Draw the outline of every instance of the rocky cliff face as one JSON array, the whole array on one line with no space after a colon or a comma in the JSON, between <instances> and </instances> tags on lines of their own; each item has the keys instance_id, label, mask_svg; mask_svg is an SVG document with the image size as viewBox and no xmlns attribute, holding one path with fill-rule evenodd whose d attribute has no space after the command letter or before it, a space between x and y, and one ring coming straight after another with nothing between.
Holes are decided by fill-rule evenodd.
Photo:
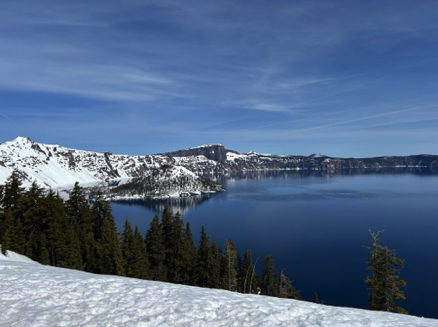
<instances>
[{"instance_id":1,"label":"rocky cliff face","mask_svg":"<svg viewBox=\"0 0 438 327\"><path fill-rule=\"evenodd\" d=\"M202 156L209 160L211 160L223 164L225 164L227 160L227 152L238 153L231 150L227 150L220 144L208 144L200 146L171 152L164 153L173 158L178 157L176 158L187 157L195 157Z\"/></svg>"},{"instance_id":2,"label":"rocky cliff face","mask_svg":"<svg viewBox=\"0 0 438 327\"><path fill-rule=\"evenodd\" d=\"M141 156L117 155L108 152L102 153L72 149L56 145L36 143L25 137L18 137L13 140L0 144L0 184L4 183L15 169L22 175L25 187L36 181L42 186L53 187L64 185L72 185L77 181L82 184L126 178L146 177L152 169L168 166L181 166L195 173L202 175L271 170L317 170L326 171L344 169L359 169L393 167L425 167L438 170L438 155L391 156L370 158L334 158L320 155L304 156L286 156L278 157L251 152L243 154L225 148L219 144L210 144L167 153Z\"/></svg>"}]
</instances>

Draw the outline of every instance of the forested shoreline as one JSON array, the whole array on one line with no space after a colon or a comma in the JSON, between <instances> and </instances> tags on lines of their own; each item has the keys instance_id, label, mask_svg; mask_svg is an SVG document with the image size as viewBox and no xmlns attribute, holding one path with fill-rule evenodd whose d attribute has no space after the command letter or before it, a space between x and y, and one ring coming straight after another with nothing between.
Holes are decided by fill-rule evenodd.
<instances>
[{"instance_id":1,"label":"forested shoreline","mask_svg":"<svg viewBox=\"0 0 438 327\"><path fill-rule=\"evenodd\" d=\"M277 273L272 254L267 254L261 261L261 276L256 273L257 258L254 263L250 250L244 250L243 255L235 248L231 239L226 240L223 249L210 237L202 225L197 246L188 222L184 223L179 212L173 215L167 206L163 209L160 219L156 214L152 219L147 230L142 234L136 225L133 229L129 219L125 219L122 233L118 234L110 205L98 191L91 199L86 197L85 190L76 183L65 201L51 190L45 190L34 183L27 190L22 187L19 174L14 171L4 185L0 185L0 241L2 254L6 254L8 250L24 255L42 264L85 271L98 274L106 274L210 288L224 289L231 291L295 299L302 298L290 280L283 272ZM395 256L395 251L377 243L380 232L374 233L369 229L372 245L369 249L369 258L367 264L370 273L364 281L370 291L367 300L369 309L407 313L405 309L395 304L393 299L405 299L404 293L399 289L407 283L398 276L405 260ZM322 304L315 291L313 301Z\"/></svg>"},{"instance_id":2,"label":"forested shoreline","mask_svg":"<svg viewBox=\"0 0 438 327\"><path fill-rule=\"evenodd\" d=\"M83 189L77 182L70 193L69 200L64 200L51 190L47 191L41 188L35 182L27 191L23 188L18 174L14 172L0 188L0 205L2 209L0 216L0 242L4 254L10 250L28 257L43 264L101 274L109 274L188 285L287 298L299 299L300 295L292 285L291 281L282 271L279 275L275 269L273 255L268 253L259 263L262 267L260 277L256 272L255 266L258 260L254 263L249 250L245 250L242 255L235 248L231 239L226 240L223 250L208 234L202 225L198 245L195 245L189 222L185 223L178 212L174 216L167 207L162 211L161 220L156 214L152 219L147 230L143 235L135 225L134 229L126 218L122 233L119 236L109 203L100 194L96 194L90 202Z\"/></svg>"}]
</instances>

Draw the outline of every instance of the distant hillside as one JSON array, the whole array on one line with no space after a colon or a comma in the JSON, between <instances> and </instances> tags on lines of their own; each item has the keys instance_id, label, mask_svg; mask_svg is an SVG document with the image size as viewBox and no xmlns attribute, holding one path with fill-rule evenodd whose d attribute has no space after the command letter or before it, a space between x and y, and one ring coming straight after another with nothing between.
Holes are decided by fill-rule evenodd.
<instances>
[{"instance_id":1,"label":"distant hillside","mask_svg":"<svg viewBox=\"0 0 438 327\"><path fill-rule=\"evenodd\" d=\"M196 174L203 175L218 173L227 174L250 171L287 170L317 170L326 171L344 169L359 169L393 167L426 167L432 169L438 169L438 155L389 156L370 158L335 158L323 155L299 156L273 156L266 154L260 154L251 151L245 154L230 150L219 144L208 144L172 152L159 154L138 156L113 154L109 152L96 152L73 149L57 145L37 143L26 137L16 137L15 139L0 144L0 183L4 183L14 170L18 171L22 177L25 186L29 186L33 181L37 181L41 186L50 187L55 187L72 185L77 181L82 184L133 178L141 178L150 176L152 170L164 167L183 167Z\"/></svg>"}]
</instances>

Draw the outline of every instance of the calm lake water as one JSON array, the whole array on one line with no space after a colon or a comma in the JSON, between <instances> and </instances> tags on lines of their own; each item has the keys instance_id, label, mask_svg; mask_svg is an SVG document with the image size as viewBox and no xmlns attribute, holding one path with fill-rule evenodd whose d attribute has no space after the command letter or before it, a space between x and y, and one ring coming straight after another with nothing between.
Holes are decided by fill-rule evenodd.
<instances>
[{"instance_id":1,"label":"calm lake water","mask_svg":"<svg viewBox=\"0 0 438 327\"><path fill-rule=\"evenodd\" d=\"M254 262L258 258L257 268L261 269L261 260L265 254L272 253L278 271L284 270L304 299L311 301L314 290L325 304L366 308L367 288L364 282L367 273L366 262L368 257L366 248L370 243L369 228L373 231L385 230L380 236L380 243L396 250L398 256L405 259L405 266L401 271L401 278L407 281L407 286L403 288L407 299L396 302L414 315L438 318L438 175L418 169L393 169L381 171L344 171L340 174L313 174L289 171L266 174L256 173L219 181L225 186L226 192L201 198L192 198L185 202L174 201L170 204L174 211L179 210L185 222L189 221L196 242L203 224L208 234L222 247L227 238L231 238L240 252L250 248ZM124 218L128 217L133 225L137 225L144 234L153 215L161 212L164 202L138 202L129 204L111 203L119 231L123 226Z\"/></svg>"}]
</instances>

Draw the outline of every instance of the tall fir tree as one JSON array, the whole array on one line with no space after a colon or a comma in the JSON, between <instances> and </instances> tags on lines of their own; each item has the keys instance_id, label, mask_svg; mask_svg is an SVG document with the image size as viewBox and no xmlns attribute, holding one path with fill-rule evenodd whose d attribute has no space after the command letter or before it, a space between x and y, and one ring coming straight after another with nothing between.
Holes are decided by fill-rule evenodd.
<instances>
[{"instance_id":1,"label":"tall fir tree","mask_svg":"<svg viewBox=\"0 0 438 327\"><path fill-rule=\"evenodd\" d=\"M275 269L274 261L271 254L269 254L264 257L263 262L262 272L260 284L261 294L272 296L279 296L278 278Z\"/></svg>"},{"instance_id":2,"label":"tall fir tree","mask_svg":"<svg viewBox=\"0 0 438 327\"><path fill-rule=\"evenodd\" d=\"M145 241L147 256L150 268L150 278L153 280L162 281L166 281L167 275L167 268L164 264L165 256L165 252L164 243L162 238L163 236L161 231L160 222L158 216L155 215L149 224L149 228L146 232L144 243Z\"/></svg>"},{"instance_id":3,"label":"tall fir tree","mask_svg":"<svg viewBox=\"0 0 438 327\"><path fill-rule=\"evenodd\" d=\"M43 189L38 186L36 182L33 182L30 188L26 191L24 193L22 197L22 219L23 229L26 236L26 240L29 239L31 234L37 234L41 233L44 228L45 220L42 216L42 200L44 196ZM24 250L27 252L27 249Z\"/></svg>"},{"instance_id":4,"label":"tall fir tree","mask_svg":"<svg viewBox=\"0 0 438 327\"><path fill-rule=\"evenodd\" d=\"M222 278L221 264L222 264L223 257L221 249L216 244L215 240L212 240L210 248L209 259L208 263L209 269L208 268L209 274L209 287L214 288L220 288L227 289L226 286L225 278Z\"/></svg>"},{"instance_id":5,"label":"tall fir tree","mask_svg":"<svg viewBox=\"0 0 438 327\"><path fill-rule=\"evenodd\" d=\"M97 243L97 272L102 274L125 275L123 270L124 264L120 248L119 239L114 220L111 212L111 208L108 202L104 200L102 194L98 193L92 207L93 214L94 230L95 239Z\"/></svg>"},{"instance_id":6,"label":"tall fir tree","mask_svg":"<svg viewBox=\"0 0 438 327\"><path fill-rule=\"evenodd\" d=\"M209 237L206 233L203 225L202 224L198 248L197 251L197 257L198 261L197 266L197 286L204 287L211 287L210 277L211 257L211 253Z\"/></svg>"},{"instance_id":7,"label":"tall fir tree","mask_svg":"<svg viewBox=\"0 0 438 327\"><path fill-rule=\"evenodd\" d=\"M14 170L7 180L2 189L0 205L2 211L0 214L0 244L4 243L3 242L3 237L6 231L7 230L5 226L6 214L9 208L15 223L22 225L22 202L24 190L19 172L16 170ZM21 251L25 250L23 248Z\"/></svg>"},{"instance_id":8,"label":"tall fir tree","mask_svg":"<svg viewBox=\"0 0 438 327\"><path fill-rule=\"evenodd\" d=\"M169 236L165 235L165 239L169 239L166 243L167 247L165 249L166 254L166 258L165 262L168 269L168 281L175 283L181 283L183 278L182 276L184 267L183 262L185 254L184 239L184 233L183 222L178 211L174 216L171 216L171 227L169 231L170 235Z\"/></svg>"},{"instance_id":9,"label":"tall fir tree","mask_svg":"<svg viewBox=\"0 0 438 327\"><path fill-rule=\"evenodd\" d=\"M124 275L128 277L134 277L134 269L133 265L134 257L133 248L134 238L133 233L130 222L127 217L125 220L122 234L121 235L120 243L121 253L123 258L124 264Z\"/></svg>"},{"instance_id":10,"label":"tall fir tree","mask_svg":"<svg viewBox=\"0 0 438 327\"><path fill-rule=\"evenodd\" d=\"M404 259L395 256L395 251L379 244L378 242L380 232L374 233L370 230L369 231L371 238L371 246L369 249L369 258L367 264L368 268L371 272L371 276L367 276L365 281L370 291L368 298L369 309L373 310L390 311L392 312L407 313L407 310L394 304L394 299L405 299L404 292L399 288L407 284L404 280L399 279L399 272L403 265Z\"/></svg>"},{"instance_id":11,"label":"tall fir tree","mask_svg":"<svg viewBox=\"0 0 438 327\"><path fill-rule=\"evenodd\" d=\"M4 216L4 222L3 226L4 230L2 243L1 246L1 253L6 254L8 249L9 250L20 254L24 254L25 239L22 227L18 217L12 214L12 207L8 207Z\"/></svg>"},{"instance_id":12,"label":"tall fir tree","mask_svg":"<svg viewBox=\"0 0 438 327\"><path fill-rule=\"evenodd\" d=\"M278 296L281 298L297 299L297 300L301 299L301 297L299 293L294 287L291 280L284 274L283 269L280 274L279 281L278 280L279 288Z\"/></svg>"},{"instance_id":13,"label":"tall fir tree","mask_svg":"<svg viewBox=\"0 0 438 327\"><path fill-rule=\"evenodd\" d=\"M63 204L63 200L51 190L41 199L41 205L40 216L43 220L45 224L45 232L47 243L47 248L49 255L50 265L68 268L81 269L82 265L80 246L75 234L73 228L68 221Z\"/></svg>"},{"instance_id":14,"label":"tall fir tree","mask_svg":"<svg viewBox=\"0 0 438 327\"><path fill-rule=\"evenodd\" d=\"M184 249L182 252L183 256L182 257L182 270L181 283L188 285L195 285L196 281L195 275L196 273L197 252L190 226L189 222L187 222L183 233L183 243Z\"/></svg>"},{"instance_id":15,"label":"tall fir tree","mask_svg":"<svg viewBox=\"0 0 438 327\"><path fill-rule=\"evenodd\" d=\"M143 279L151 279L150 272L150 268L146 251L146 246L145 248L144 240L136 225L134 229L133 240L133 245L132 250L133 256L132 265L133 277Z\"/></svg>"},{"instance_id":16,"label":"tall fir tree","mask_svg":"<svg viewBox=\"0 0 438 327\"><path fill-rule=\"evenodd\" d=\"M80 246L83 269L89 272L97 272L97 244L95 238L93 227L93 215L88 201L85 195L84 189L76 182L72 190L69 195L69 199L64 203L65 209L69 222L73 228L75 234Z\"/></svg>"},{"instance_id":17,"label":"tall fir tree","mask_svg":"<svg viewBox=\"0 0 438 327\"><path fill-rule=\"evenodd\" d=\"M258 277L255 272L255 268L252 263L252 259L250 250L246 250L243 255L242 265L241 266L238 273L238 280L241 293L256 293L258 284Z\"/></svg>"},{"instance_id":18,"label":"tall fir tree","mask_svg":"<svg viewBox=\"0 0 438 327\"><path fill-rule=\"evenodd\" d=\"M236 262L236 251L233 243L231 239L227 239L225 243L225 247L223 256L225 265L224 266L224 272L225 286L227 290L233 291L237 291L237 279L236 281L237 273L235 268Z\"/></svg>"}]
</instances>

